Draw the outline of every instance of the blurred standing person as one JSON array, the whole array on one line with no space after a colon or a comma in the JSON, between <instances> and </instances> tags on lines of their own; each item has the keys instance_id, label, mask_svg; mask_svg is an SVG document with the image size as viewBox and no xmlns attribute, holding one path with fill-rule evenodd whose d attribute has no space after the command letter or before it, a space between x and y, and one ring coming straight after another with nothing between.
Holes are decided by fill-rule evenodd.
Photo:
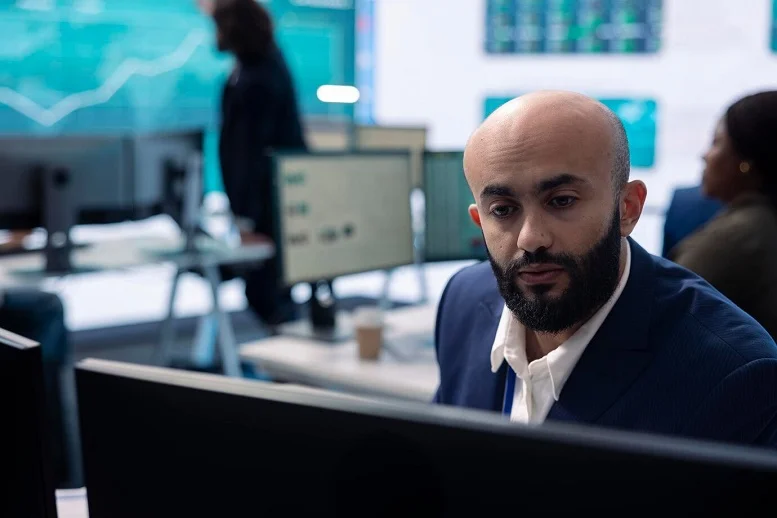
<instances>
[{"instance_id":1,"label":"blurred standing person","mask_svg":"<svg viewBox=\"0 0 777 518\"><path fill-rule=\"evenodd\" d=\"M766 91L744 97L729 107L717 125L712 143L704 158L703 190L707 196L721 201L725 206L721 213L699 230L678 244L669 258L697 273L759 322L773 337L777 339L777 144L777 91Z\"/></svg>"},{"instance_id":2,"label":"blurred standing person","mask_svg":"<svg viewBox=\"0 0 777 518\"><path fill-rule=\"evenodd\" d=\"M216 0L205 6L215 23L217 31L217 44L220 51L232 54L237 62L223 90L219 150L224 187L244 242L256 240L274 234L274 216L272 211L271 166L267 153L272 150L307 150L293 79L274 37L273 23L267 10L255 0ZM275 325L294 319L296 312L290 289L280 288L278 268L274 260L246 274L246 296L250 307L266 324Z\"/></svg>"}]
</instances>

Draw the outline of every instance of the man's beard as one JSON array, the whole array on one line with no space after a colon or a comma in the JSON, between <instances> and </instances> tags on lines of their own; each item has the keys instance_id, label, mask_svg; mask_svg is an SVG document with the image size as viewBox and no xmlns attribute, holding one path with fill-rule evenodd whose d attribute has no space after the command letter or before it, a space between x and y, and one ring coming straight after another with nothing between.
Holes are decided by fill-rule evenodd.
<instances>
[{"instance_id":1,"label":"man's beard","mask_svg":"<svg viewBox=\"0 0 777 518\"><path fill-rule=\"evenodd\" d=\"M621 242L619 210L617 208L606 234L583 256L567 254L550 254L544 248L532 253L526 252L520 260L513 261L505 267L498 265L489 252L488 257L497 280L499 290L507 307L525 327L534 331L554 334L569 329L577 323L588 319L611 297L617 285L620 262L620 250ZM563 267L569 278L568 286L558 298L547 295L552 285L537 285L529 287L531 294L524 293L517 283L520 269L539 264L555 264Z\"/></svg>"}]
</instances>

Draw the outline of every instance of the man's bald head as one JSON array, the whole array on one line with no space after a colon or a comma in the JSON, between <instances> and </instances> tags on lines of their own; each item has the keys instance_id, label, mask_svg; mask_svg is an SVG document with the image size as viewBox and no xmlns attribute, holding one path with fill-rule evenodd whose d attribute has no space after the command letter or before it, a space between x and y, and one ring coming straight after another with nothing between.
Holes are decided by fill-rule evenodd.
<instances>
[{"instance_id":1,"label":"man's bald head","mask_svg":"<svg viewBox=\"0 0 777 518\"><path fill-rule=\"evenodd\" d=\"M642 182L629 182L629 150L623 126L615 115L599 102L579 94L550 91L531 94L512 100L495 111L472 135L465 150L464 165L467 181L478 204L470 206L470 216L482 230L500 291L507 306L526 327L542 333L570 333L608 299L614 291L620 271L625 267L622 250L629 248L623 238L630 234L639 218L646 191Z\"/></svg>"},{"instance_id":2,"label":"man's bald head","mask_svg":"<svg viewBox=\"0 0 777 518\"><path fill-rule=\"evenodd\" d=\"M520 147L527 138L533 140L547 136L556 131L575 140L574 145L583 144L582 140L593 140L589 138L580 138L586 136L601 139L612 164L611 169L615 191L617 194L629 180L630 170L630 155L627 136L623 124L614 112L598 101L578 93L562 91L538 91L514 99L506 103L492 113L472 135L468 141L465 157L480 154L485 150L477 144L487 141L512 141Z\"/></svg>"}]
</instances>

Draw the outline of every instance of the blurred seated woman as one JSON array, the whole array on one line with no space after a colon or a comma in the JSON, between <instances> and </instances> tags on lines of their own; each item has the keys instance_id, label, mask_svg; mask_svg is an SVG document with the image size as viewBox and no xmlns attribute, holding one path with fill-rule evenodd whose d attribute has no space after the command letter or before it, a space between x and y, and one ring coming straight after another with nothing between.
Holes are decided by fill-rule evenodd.
<instances>
[{"instance_id":1,"label":"blurred seated woman","mask_svg":"<svg viewBox=\"0 0 777 518\"><path fill-rule=\"evenodd\" d=\"M669 258L701 276L761 324L773 337L777 339L777 91L767 91L744 97L729 107L717 126L711 146L703 158L705 163L702 185L705 194L724 203L724 209L702 228L679 243L669 254Z\"/></svg>"}]
</instances>

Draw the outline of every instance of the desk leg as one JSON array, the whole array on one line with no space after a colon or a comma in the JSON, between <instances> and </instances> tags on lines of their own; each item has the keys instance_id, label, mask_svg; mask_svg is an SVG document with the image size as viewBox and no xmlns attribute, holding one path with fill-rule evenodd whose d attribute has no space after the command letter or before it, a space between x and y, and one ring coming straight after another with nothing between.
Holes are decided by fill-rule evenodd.
<instances>
[{"instance_id":1,"label":"desk leg","mask_svg":"<svg viewBox=\"0 0 777 518\"><path fill-rule=\"evenodd\" d=\"M390 300L390 287L393 274L394 270L392 269L390 270L386 270L386 276L381 296L378 304L381 309L385 310L389 310L391 305Z\"/></svg>"},{"instance_id":2,"label":"desk leg","mask_svg":"<svg viewBox=\"0 0 777 518\"><path fill-rule=\"evenodd\" d=\"M213 310L209 313L201 317L198 322L198 326L191 355L191 360L194 366L205 367L213 365L218 335L218 328L219 322L217 313Z\"/></svg>"},{"instance_id":3,"label":"desk leg","mask_svg":"<svg viewBox=\"0 0 777 518\"><path fill-rule=\"evenodd\" d=\"M420 293L420 302L425 305L428 301L428 291L425 272L425 267L423 263L417 263L416 267L418 278Z\"/></svg>"},{"instance_id":4,"label":"desk leg","mask_svg":"<svg viewBox=\"0 0 777 518\"><path fill-rule=\"evenodd\" d=\"M219 287L221 283L221 277L217 266L206 266L204 269L206 276L211 286L214 313L218 319L218 325L219 343L221 351L222 362L225 376L233 377L241 377L242 375L237 349L236 339L230 318L221 307L219 300Z\"/></svg>"},{"instance_id":5,"label":"desk leg","mask_svg":"<svg viewBox=\"0 0 777 518\"><path fill-rule=\"evenodd\" d=\"M419 232L415 237L414 242L414 264L418 276L420 300L422 304L428 303L428 292L425 272L424 257L423 248L424 250L425 236L423 232Z\"/></svg>"},{"instance_id":6,"label":"desk leg","mask_svg":"<svg viewBox=\"0 0 777 518\"><path fill-rule=\"evenodd\" d=\"M159 346L157 346L154 361L155 365L167 366L171 356L171 351L173 347L175 339L174 315L175 311L174 307L177 295L180 278L183 272L180 268L177 268L170 293L167 315L164 321L163 320Z\"/></svg>"}]
</instances>

